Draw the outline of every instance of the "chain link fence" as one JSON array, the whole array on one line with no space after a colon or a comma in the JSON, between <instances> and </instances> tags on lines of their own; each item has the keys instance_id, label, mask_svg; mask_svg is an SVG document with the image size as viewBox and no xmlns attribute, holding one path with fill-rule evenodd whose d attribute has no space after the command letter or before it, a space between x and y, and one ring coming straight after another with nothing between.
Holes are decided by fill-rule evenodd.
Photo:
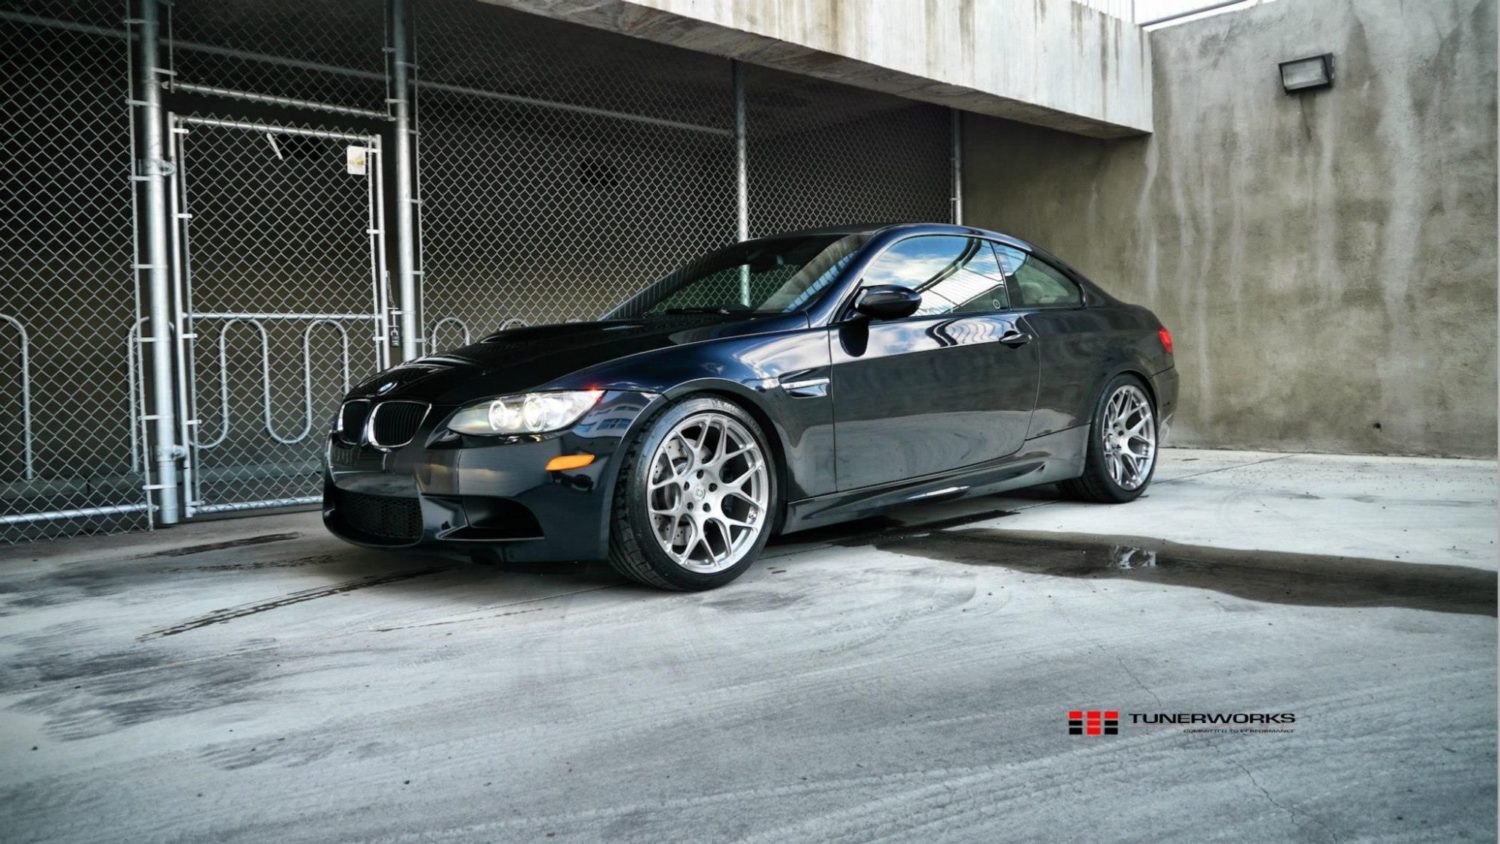
<instances>
[{"instance_id":1,"label":"chain link fence","mask_svg":"<svg viewBox=\"0 0 1500 844\"><path fill-rule=\"evenodd\" d=\"M432 0L416 6L425 322L429 349L449 348L515 322L530 324L595 317L638 288L701 253L736 240L733 68L730 61L461 0ZM854 222L950 219L950 121L944 108L752 66L745 71L750 235Z\"/></svg>"},{"instance_id":2,"label":"chain link fence","mask_svg":"<svg viewBox=\"0 0 1500 844\"><path fill-rule=\"evenodd\" d=\"M0 541L147 526L151 455L148 398L159 385L177 397L186 515L315 500L322 434L341 392L397 355L391 326L400 291L393 209L401 197L391 160L398 131L390 3L337 0L179 0L163 6L164 126L170 153L170 239L175 383L152 385L143 362L133 252L130 38L126 0L0 0L0 64L8 81L0 107L10 162L0 178ZM506 326L594 318L635 290L698 255L738 239L735 69L731 61L466 0L409 0L410 66L421 348L451 348ZM950 218L950 121L944 108L750 66L743 70L750 235L832 224Z\"/></svg>"},{"instance_id":3,"label":"chain link fence","mask_svg":"<svg viewBox=\"0 0 1500 844\"><path fill-rule=\"evenodd\" d=\"M132 394L136 293L132 267L131 152L127 42L120 28L124 6L114 2L31 2L0 5L0 118L6 164L0 168L0 542L145 526L148 520L132 419L138 412ZM42 23L39 17L59 18L66 28Z\"/></svg>"},{"instance_id":4,"label":"chain link fence","mask_svg":"<svg viewBox=\"0 0 1500 844\"><path fill-rule=\"evenodd\" d=\"M515 321L534 324L596 317L640 285L692 256L734 240L736 185L730 62L463 0L429 0L416 7L424 313L430 348L450 347Z\"/></svg>"},{"instance_id":5,"label":"chain link fence","mask_svg":"<svg viewBox=\"0 0 1500 844\"><path fill-rule=\"evenodd\" d=\"M786 231L840 224L951 220L952 214L950 113L944 108L751 65L745 71L750 236L759 237Z\"/></svg>"},{"instance_id":6,"label":"chain link fence","mask_svg":"<svg viewBox=\"0 0 1500 844\"><path fill-rule=\"evenodd\" d=\"M326 111L365 115L384 115L387 111L386 17L382 2L339 0L174 0L168 10L165 47L175 90L225 95L277 104L302 104Z\"/></svg>"}]
</instances>

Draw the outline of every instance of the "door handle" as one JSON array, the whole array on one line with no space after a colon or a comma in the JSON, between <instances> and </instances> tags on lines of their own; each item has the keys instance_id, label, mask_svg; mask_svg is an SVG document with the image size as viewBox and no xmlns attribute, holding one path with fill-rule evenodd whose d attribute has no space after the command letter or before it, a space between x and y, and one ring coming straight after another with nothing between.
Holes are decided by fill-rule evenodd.
<instances>
[{"instance_id":1,"label":"door handle","mask_svg":"<svg viewBox=\"0 0 1500 844\"><path fill-rule=\"evenodd\" d=\"M1016 348L1024 345L1033 339L1033 335L1011 327L1006 330L999 339L998 342L1012 348Z\"/></svg>"}]
</instances>

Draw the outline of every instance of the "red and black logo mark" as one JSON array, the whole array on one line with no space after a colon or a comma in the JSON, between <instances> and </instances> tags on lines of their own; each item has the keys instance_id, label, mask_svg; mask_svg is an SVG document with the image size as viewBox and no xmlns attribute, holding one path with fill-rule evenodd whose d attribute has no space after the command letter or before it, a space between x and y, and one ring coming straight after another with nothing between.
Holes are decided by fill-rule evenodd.
<instances>
[{"instance_id":1,"label":"red and black logo mark","mask_svg":"<svg viewBox=\"0 0 1500 844\"><path fill-rule=\"evenodd\" d=\"M1076 710L1068 712L1068 735L1117 735L1119 731L1118 711L1110 710Z\"/></svg>"}]
</instances>

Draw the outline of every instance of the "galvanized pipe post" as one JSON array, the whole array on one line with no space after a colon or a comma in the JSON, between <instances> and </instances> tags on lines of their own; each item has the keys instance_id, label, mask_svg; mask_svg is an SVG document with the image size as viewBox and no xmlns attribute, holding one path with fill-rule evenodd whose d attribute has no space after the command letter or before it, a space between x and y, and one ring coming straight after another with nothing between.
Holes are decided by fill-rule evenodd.
<instances>
[{"instance_id":1,"label":"galvanized pipe post","mask_svg":"<svg viewBox=\"0 0 1500 844\"><path fill-rule=\"evenodd\" d=\"M951 187L952 221L955 225L963 224L962 169L962 113L956 109L950 109L951 121Z\"/></svg>"},{"instance_id":2,"label":"galvanized pipe post","mask_svg":"<svg viewBox=\"0 0 1500 844\"><path fill-rule=\"evenodd\" d=\"M406 0L390 0L391 74L391 103L395 137L393 153L396 185L396 271L400 312L400 356L403 361L419 357L418 301L419 289L415 264L415 241L413 215L416 198L413 186L412 135L409 72L412 68Z\"/></svg>"},{"instance_id":3,"label":"galvanized pipe post","mask_svg":"<svg viewBox=\"0 0 1500 844\"><path fill-rule=\"evenodd\" d=\"M176 440L177 429L174 382L173 302L167 238L170 221L167 210L166 181L172 166L165 153L159 57L160 39L159 0L140 0L140 14L136 21L139 35L135 106L138 110L140 153L135 163L136 179L144 185L144 210L139 222L146 247L138 269L146 271L151 353L151 386L158 511L155 519L166 526L180 521L180 510L177 461L183 452Z\"/></svg>"},{"instance_id":4,"label":"galvanized pipe post","mask_svg":"<svg viewBox=\"0 0 1500 844\"><path fill-rule=\"evenodd\" d=\"M732 93L734 105L734 136L736 171L736 241L746 241L749 237L747 144L745 91L743 65L739 60L732 60ZM741 304L750 305L749 267L743 265L740 270Z\"/></svg>"}]
</instances>

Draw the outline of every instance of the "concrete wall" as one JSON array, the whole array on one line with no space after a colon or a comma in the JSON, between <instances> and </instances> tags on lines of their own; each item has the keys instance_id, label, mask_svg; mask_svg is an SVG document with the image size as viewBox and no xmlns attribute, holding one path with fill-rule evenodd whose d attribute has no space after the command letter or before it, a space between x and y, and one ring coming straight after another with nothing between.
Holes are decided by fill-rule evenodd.
<instances>
[{"instance_id":1,"label":"concrete wall","mask_svg":"<svg viewBox=\"0 0 1500 844\"><path fill-rule=\"evenodd\" d=\"M1121 297L1150 306L1174 332L1183 390L1177 444L1350 452L1493 456L1496 451L1496 4L1491 0L1328 0L1322 3L1287 0L1154 32L1152 38L1156 134L1148 139L1097 141L974 115L965 120L965 221L1023 236L1057 252ZM1335 54L1335 87L1291 97L1278 86L1277 62L1324 52Z\"/></svg>"},{"instance_id":2,"label":"concrete wall","mask_svg":"<svg viewBox=\"0 0 1500 844\"><path fill-rule=\"evenodd\" d=\"M958 108L1096 137L1122 137L1151 131L1150 55L1141 28L1068 0L484 0L499 5L770 67Z\"/></svg>"}]
</instances>

